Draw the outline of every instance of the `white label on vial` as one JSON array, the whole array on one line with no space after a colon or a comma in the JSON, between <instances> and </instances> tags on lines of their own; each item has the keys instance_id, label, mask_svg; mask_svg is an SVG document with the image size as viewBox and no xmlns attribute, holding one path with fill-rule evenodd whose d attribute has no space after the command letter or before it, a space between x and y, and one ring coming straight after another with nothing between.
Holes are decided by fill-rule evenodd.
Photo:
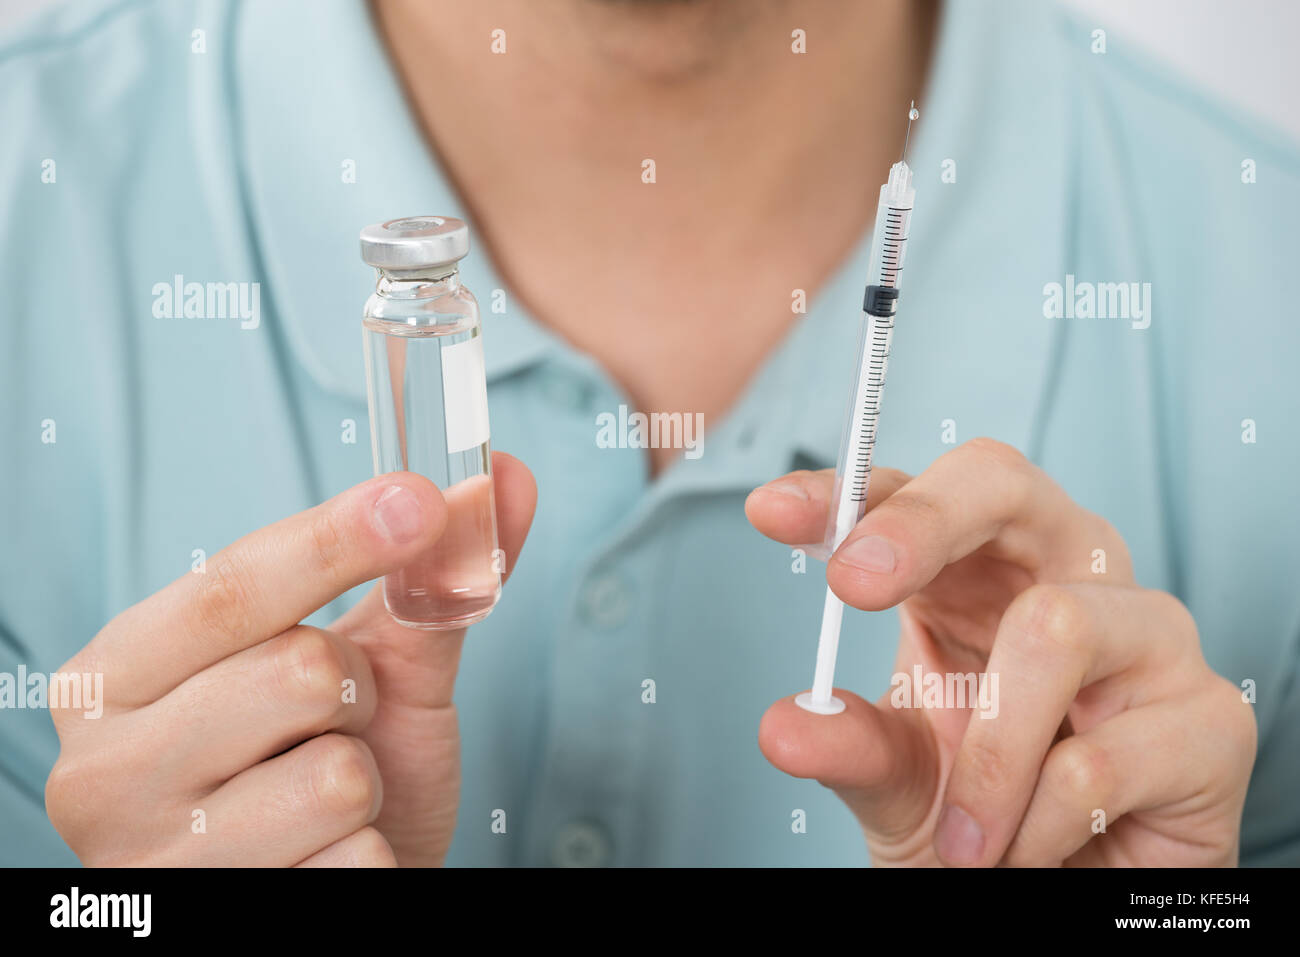
<instances>
[{"instance_id":1,"label":"white label on vial","mask_svg":"<svg viewBox=\"0 0 1300 957\"><path fill-rule=\"evenodd\" d=\"M469 340L443 348L441 354L446 433L448 453L452 454L476 448L489 440L489 423L484 356L481 336L475 336Z\"/></svg>"}]
</instances>

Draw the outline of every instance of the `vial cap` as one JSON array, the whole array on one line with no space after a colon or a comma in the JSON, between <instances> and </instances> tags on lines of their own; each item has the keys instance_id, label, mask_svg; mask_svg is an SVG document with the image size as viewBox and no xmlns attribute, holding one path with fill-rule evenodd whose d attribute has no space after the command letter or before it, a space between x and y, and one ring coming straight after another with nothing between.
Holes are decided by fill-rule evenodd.
<instances>
[{"instance_id":1,"label":"vial cap","mask_svg":"<svg viewBox=\"0 0 1300 957\"><path fill-rule=\"evenodd\" d=\"M365 227L360 234L361 258L369 265L383 269L413 269L433 267L453 263L466 256L469 250L469 233L467 225L459 219L439 216L416 216L391 220Z\"/></svg>"}]
</instances>

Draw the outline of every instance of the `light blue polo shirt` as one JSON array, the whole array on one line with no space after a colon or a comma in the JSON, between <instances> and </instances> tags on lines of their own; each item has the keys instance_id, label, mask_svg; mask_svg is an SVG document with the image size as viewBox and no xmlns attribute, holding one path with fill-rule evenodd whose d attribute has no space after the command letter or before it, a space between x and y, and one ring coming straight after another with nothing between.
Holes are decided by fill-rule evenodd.
<instances>
[{"instance_id":1,"label":"light blue polo shirt","mask_svg":"<svg viewBox=\"0 0 1300 957\"><path fill-rule=\"evenodd\" d=\"M55 670L116 614L189 570L195 548L211 554L246 532L308 507L368 477L371 468L358 318L374 276L358 259L359 227L398 215L465 212L412 121L363 4L349 0L236 3L117 0L45 14L0 45L0 443L4 536L0 557L0 672ZM1104 54L1091 53L1093 25L1030 2L948 6L912 152L917 201L877 461L917 473L956 442L987 434L1017 445L1127 538L1141 584L1176 592L1195 612L1209 664L1234 682L1254 682L1262 743L1243 825L1246 863L1300 863L1299 521L1297 504L1300 326L1293 297L1300 166L1294 145L1169 80L1113 35ZM754 532L741 510L750 489L794 467L834 465L867 264L865 235L723 420L707 423L703 451L649 482L643 452L597 445L597 417L628 401L607 373L527 316L478 248L463 265L464 280L486 305L503 288L506 312L484 314L493 446L523 458L539 480L540 502L531 538L498 609L468 637L456 693L464 741L464 782L453 865L863 865L869 860L854 818L828 790L772 769L755 745L759 718L773 701L810 685L824 584L823 570ZM45 711L0 710L0 864L73 862L43 813L42 786L59 746ZM896 614L848 614L836 683L871 698L887 689L897 641ZM260 283L260 322L156 316L154 287L184 281ZM1111 318L1048 318L1051 283L1079 294L1092 283ZM1117 283L1150 283L1149 326L1119 299ZM356 593L312 619L328 622Z\"/></svg>"}]
</instances>

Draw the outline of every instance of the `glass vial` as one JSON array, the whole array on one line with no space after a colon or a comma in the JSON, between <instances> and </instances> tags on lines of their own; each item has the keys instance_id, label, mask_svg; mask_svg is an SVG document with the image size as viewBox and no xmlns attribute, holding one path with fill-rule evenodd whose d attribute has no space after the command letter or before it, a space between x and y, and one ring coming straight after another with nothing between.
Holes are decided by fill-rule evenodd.
<instances>
[{"instance_id":1,"label":"glass vial","mask_svg":"<svg viewBox=\"0 0 1300 957\"><path fill-rule=\"evenodd\" d=\"M376 289L364 306L363 337L375 474L407 470L426 476L441 489L449 510L442 538L414 564L384 578L384 593L387 610L398 623L417 629L444 630L461 628L485 619L499 599L504 558L498 547L490 453L485 370L477 301L461 283L457 263L469 252L469 228L460 220L446 217L424 216L393 220L361 230L361 258L378 270Z\"/></svg>"}]
</instances>

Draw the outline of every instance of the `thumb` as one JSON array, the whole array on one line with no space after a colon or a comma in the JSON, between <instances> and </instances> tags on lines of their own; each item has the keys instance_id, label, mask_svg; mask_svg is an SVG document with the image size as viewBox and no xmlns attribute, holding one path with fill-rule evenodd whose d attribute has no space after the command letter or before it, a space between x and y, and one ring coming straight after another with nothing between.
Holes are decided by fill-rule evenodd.
<instances>
[{"instance_id":1,"label":"thumb","mask_svg":"<svg viewBox=\"0 0 1300 957\"><path fill-rule=\"evenodd\" d=\"M423 631L400 626L386 611L381 582L357 605L338 620L332 627L364 648L371 661L381 701L415 707L438 708L449 706L466 630ZM535 511L537 488L530 471L515 457L497 451L493 455L493 483L499 543L505 555L505 570L507 578L520 554Z\"/></svg>"},{"instance_id":2,"label":"thumb","mask_svg":"<svg viewBox=\"0 0 1300 957\"><path fill-rule=\"evenodd\" d=\"M930 816L939 786L939 760L936 746L920 712L874 706L857 695L837 688L833 693L847 704L844 712L831 716L810 713L796 705L793 696L779 700L765 713L759 728L759 748L775 767L795 777L814 779L835 791L855 814L876 852L883 846L912 849L909 839L920 831ZM915 849L929 848L927 837Z\"/></svg>"}]
</instances>

